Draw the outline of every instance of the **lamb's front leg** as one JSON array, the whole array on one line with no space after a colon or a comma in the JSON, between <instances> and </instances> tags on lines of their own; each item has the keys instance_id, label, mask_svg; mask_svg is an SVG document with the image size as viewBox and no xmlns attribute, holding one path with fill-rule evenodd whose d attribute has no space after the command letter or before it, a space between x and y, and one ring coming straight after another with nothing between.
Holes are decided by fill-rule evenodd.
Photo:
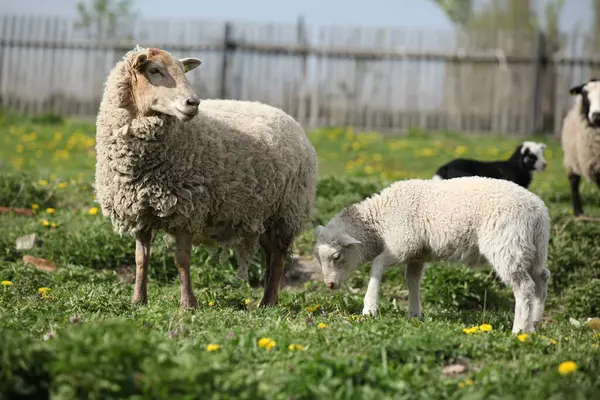
<instances>
[{"instance_id":1,"label":"lamb's front leg","mask_svg":"<svg viewBox=\"0 0 600 400\"><path fill-rule=\"evenodd\" d=\"M186 234L178 234L176 237L175 262L180 276L181 288L180 307L181 309L192 308L197 308L197 301L192 289L190 272L191 244L191 237Z\"/></svg>"},{"instance_id":2,"label":"lamb's front leg","mask_svg":"<svg viewBox=\"0 0 600 400\"><path fill-rule=\"evenodd\" d=\"M148 271L148 267L150 259L152 233L150 229L141 231L136 234L136 248L135 252L136 270L134 293L131 300L132 304L146 304L148 300L147 291Z\"/></svg>"},{"instance_id":3,"label":"lamb's front leg","mask_svg":"<svg viewBox=\"0 0 600 400\"><path fill-rule=\"evenodd\" d=\"M364 307L361 315L370 315L377 316L378 300L378 294L384 270L387 265L386 262L386 257L384 253L382 253L374 258L372 262L370 278L364 301Z\"/></svg>"}]
</instances>

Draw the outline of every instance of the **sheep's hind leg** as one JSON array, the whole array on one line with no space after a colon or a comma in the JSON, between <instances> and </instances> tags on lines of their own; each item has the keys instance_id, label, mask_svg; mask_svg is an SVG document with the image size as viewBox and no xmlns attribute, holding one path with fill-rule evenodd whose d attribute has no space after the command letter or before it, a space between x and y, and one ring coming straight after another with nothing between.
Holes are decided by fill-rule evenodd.
<instances>
[{"instance_id":1,"label":"sheep's hind leg","mask_svg":"<svg viewBox=\"0 0 600 400\"><path fill-rule=\"evenodd\" d=\"M535 283L535 296L533 312L533 319L534 327L536 327L541 320L543 316L545 303L547 296L547 289L548 281L550 277L550 272L547 268L543 268L541 272L532 274L532 277Z\"/></svg>"},{"instance_id":2,"label":"sheep's hind leg","mask_svg":"<svg viewBox=\"0 0 600 400\"><path fill-rule=\"evenodd\" d=\"M422 272L425 264L421 262L409 262L406 267L405 276L409 292L409 300L408 311L410 317L414 317L421 318L420 286L420 282L422 278Z\"/></svg>"},{"instance_id":3,"label":"sheep's hind leg","mask_svg":"<svg viewBox=\"0 0 600 400\"><path fill-rule=\"evenodd\" d=\"M181 285L180 308L182 309L197 308L197 301L192 289L190 272L191 244L191 236L184 234L178 234L176 237L175 262L179 273Z\"/></svg>"},{"instance_id":4,"label":"sheep's hind leg","mask_svg":"<svg viewBox=\"0 0 600 400\"><path fill-rule=\"evenodd\" d=\"M150 258L152 233L150 229L141 231L136 234L136 248L135 252L136 270L134 293L131 300L132 304L147 304L148 300L147 292L148 268Z\"/></svg>"},{"instance_id":5,"label":"sheep's hind leg","mask_svg":"<svg viewBox=\"0 0 600 400\"><path fill-rule=\"evenodd\" d=\"M273 232L268 232L262 236L260 242L264 252L265 252L265 262L266 266L265 270L264 289L263 296L259 304L260 307L277 304L279 299L280 285L283 276L285 260L286 250L279 242L273 234Z\"/></svg>"}]
</instances>

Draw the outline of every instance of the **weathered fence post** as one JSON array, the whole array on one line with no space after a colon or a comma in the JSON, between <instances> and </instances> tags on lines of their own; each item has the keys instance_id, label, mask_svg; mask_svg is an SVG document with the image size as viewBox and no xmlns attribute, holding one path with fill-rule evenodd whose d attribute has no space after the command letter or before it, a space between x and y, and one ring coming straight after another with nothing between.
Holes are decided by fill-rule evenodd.
<instances>
[{"instance_id":1,"label":"weathered fence post","mask_svg":"<svg viewBox=\"0 0 600 400\"><path fill-rule=\"evenodd\" d=\"M546 38L543 32L538 31L536 34L536 58L534 66L534 74L532 103L531 126L531 133L536 134L541 132L543 123L543 118L541 118L541 106L543 83L543 77L545 73L547 65L546 46Z\"/></svg>"},{"instance_id":2,"label":"weathered fence post","mask_svg":"<svg viewBox=\"0 0 600 400\"><path fill-rule=\"evenodd\" d=\"M302 124L304 124L306 120L306 99L307 101L306 90L308 85L307 80L308 58L308 41L306 31L306 27L304 19L302 15L299 15L297 29L297 44L303 48L303 51L301 56L302 72L299 90L295 94L294 92L290 93L290 96L297 96L298 105L297 114L298 121Z\"/></svg>"},{"instance_id":3,"label":"weathered fence post","mask_svg":"<svg viewBox=\"0 0 600 400\"><path fill-rule=\"evenodd\" d=\"M232 36L232 26L231 22L226 22L224 27L223 50L223 55L221 73L219 95L220 98L227 98L228 96L227 86L228 76L228 69L230 62L230 57L232 52L235 51L236 44Z\"/></svg>"}]
</instances>

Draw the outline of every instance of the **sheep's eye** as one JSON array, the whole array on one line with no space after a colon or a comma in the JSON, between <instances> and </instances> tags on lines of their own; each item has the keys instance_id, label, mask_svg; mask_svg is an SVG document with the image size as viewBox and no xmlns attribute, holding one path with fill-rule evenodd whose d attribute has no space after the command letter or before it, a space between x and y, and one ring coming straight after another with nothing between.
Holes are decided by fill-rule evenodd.
<instances>
[{"instance_id":1,"label":"sheep's eye","mask_svg":"<svg viewBox=\"0 0 600 400\"><path fill-rule=\"evenodd\" d=\"M333 259L338 260L340 257L340 253L334 253L333 255Z\"/></svg>"},{"instance_id":2,"label":"sheep's eye","mask_svg":"<svg viewBox=\"0 0 600 400\"><path fill-rule=\"evenodd\" d=\"M160 70L156 67L152 67L148 69L148 72L151 74L156 74L160 73Z\"/></svg>"}]
</instances>

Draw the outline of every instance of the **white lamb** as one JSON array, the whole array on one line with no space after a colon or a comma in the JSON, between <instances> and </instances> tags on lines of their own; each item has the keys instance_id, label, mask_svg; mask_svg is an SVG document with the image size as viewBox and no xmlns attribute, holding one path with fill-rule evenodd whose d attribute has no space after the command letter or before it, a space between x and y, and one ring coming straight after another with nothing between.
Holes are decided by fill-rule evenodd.
<instances>
[{"instance_id":1,"label":"white lamb","mask_svg":"<svg viewBox=\"0 0 600 400\"><path fill-rule=\"evenodd\" d=\"M338 289L351 272L366 262L372 261L371 275L364 301L363 314L377 315L379 287L385 267L401 263L407 263L406 274L409 297L409 315L421 317L420 284L424 263L432 261L453 261L473 265L487 261L505 283L512 287L515 298L515 314L512 332L532 332L543 314L550 271L546 268L550 230L550 219L547 207L538 196L510 181L479 177L462 177L449 180L416 180L398 181L371 197L344 209L331 219L325 227L319 225L316 230L317 240L314 250L314 256L321 266L326 286L331 289Z\"/></svg>"}]
</instances>

